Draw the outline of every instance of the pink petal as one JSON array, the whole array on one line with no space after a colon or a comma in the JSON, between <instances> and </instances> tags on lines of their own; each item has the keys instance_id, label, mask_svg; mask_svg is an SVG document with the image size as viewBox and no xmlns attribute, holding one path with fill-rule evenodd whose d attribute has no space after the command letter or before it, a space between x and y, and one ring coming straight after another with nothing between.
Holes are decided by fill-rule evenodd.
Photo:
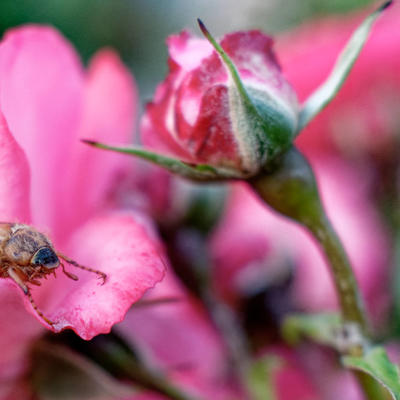
<instances>
[{"instance_id":1,"label":"pink petal","mask_svg":"<svg viewBox=\"0 0 400 400\"><path fill-rule=\"evenodd\" d=\"M9 279L0 279L0 325L1 329L0 340L0 346L1 350L0 357L0 399L1 397L1 391L5 383L10 384L16 379L22 375L28 367L28 351L31 344L37 337L43 333L44 329L33 317L26 312L22 298L25 297L20 289Z\"/></svg>"},{"instance_id":2,"label":"pink petal","mask_svg":"<svg viewBox=\"0 0 400 400\"><path fill-rule=\"evenodd\" d=\"M16 391L20 384L16 382L25 371L28 366L28 349L32 342L42 333L43 329L31 315L27 314L22 298L22 291L10 279L0 278L0 325L1 329L0 340L0 398L15 398ZM6 122L0 111L0 221L9 222L29 222L30 218L29 195L29 167L24 153L10 133Z\"/></svg>"},{"instance_id":3,"label":"pink petal","mask_svg":"<svg viewBox=\"0 0 400 400\"><path fill-rule=\"evenodd\" d=\"M6 121L0 111L0 221L5 222L30 222L30 206L29 199L30 173L28 164L24 152L16 142L9 131Z\"/></svg>"},{"instance_id":4,"label":"pink petal","mask_svg":"<svg viewBox=\"0 0 400 400\"><path fill-rule=\"evenodd\" d=\"M167 42L170 57L172 62L177 65L183 70L188 71L198 67L203 60L211 55L214 50L210 43L202 38L197 38L187 31L182 31L181 33L168 37Z\"/></svg>"},{"instance_id":5,"label":"pink petal","mask_svg":"<svg viewBox=\"0 0 400 400\"><path fill-rule=\"evenodd\" d=\"M145 220L141 216L125 213L112 213L93 218L86 223L73 235L67 252L68 256L82 264L102 271L107 274L107 280L102 286L96 274L78 269L67 264L65 269L79 276L79 281L73 281L65 277L60 269L57 272L57 278L44 281L42 285L51 285L52 289L46 299L39 297L42 288L36 288L32 290L34 299L37 292L38 304L48 318L55 323L53 331L58 332L69 327L83 338L88 340L99 333L108 333L113 325L123 320L126 312L132 304L136 301L150 288L154 287L164 276L164 265L159 254L159 244ZM26 299L25 303L30 312L36 315ZM38 317L40 322L49 328L47 324Z\"/></svg>"},{"instance_id":6,"label":"pink petal","mask_svg":"<svg viewBox=\"0 0 400 400\"><path fill-rule=\"evenodd\" d=\"M32 178L32 191L31 195L33 220L36 226L54 229L58 222L59 206L64 193L62 182L68 170L66 166L71 150L71 145L77 138L80 116L83 81L82 68L80 62L71 46L51 27L27 26L9 31L0 46L0 105L10 129L17 141L25 151L31 168Z\"/></svg>"},{"instance_id":7,"label":"pink petal","mask_svg":"<svg viewBox=\"0 0 400 400\"><path fill-rule=\"evenodd\" d=\"M93 59L90 64L85 88L82 121L79 132L79 137L98 141L124 144L132 142L137 99L136 94L136 88L132 76L116 54L110 50L101 50ZM74 144L74 151L68 169L65 186L62 227L63 231L70 229L95 214L98 209L103 207L109 192L113 189L113 185L124 173L132 168L132 159L110 152L103 152L88 146L76 140ZM76 204L74 208L68 206L72 203Z\"/></svg>"},{"instance_id":8,"label":"pink petal","mask_svg":"<svg viewBox=\"0 0 400 400\"><path fill-rule=\"evenodd\" d=\"M241 167L241 161L237 142L233 136L231 122L229 116L229 96L227 87L223 85L214 85L202 94L201 102L198 111L198 117L193 126L190 126L185 119L183 114L189 103L188 98L178 98L178 105L184 105L176 115L177 127L180 133L182 139L187 141L186 145L198 162L204 162L221 165L225 163L229 166ZM185 92L185 97L189 94Z\"/></svg>"}]
</instances>

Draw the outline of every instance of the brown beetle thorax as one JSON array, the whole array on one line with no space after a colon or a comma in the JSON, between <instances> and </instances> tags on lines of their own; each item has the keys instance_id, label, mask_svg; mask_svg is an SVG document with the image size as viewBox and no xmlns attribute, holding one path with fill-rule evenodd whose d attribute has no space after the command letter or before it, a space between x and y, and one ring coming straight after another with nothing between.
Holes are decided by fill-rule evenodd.
<instances>
[{"instance_id":1,"label":"brown beetle thorax","mask_svg":"<svg viewBox=\"0 0 400 400\"><path fill-rule=\"evenodd\" d=\"M16 224L11 227L10 238L4 243L3 256L9 261L22 266L26 266L31 265L31 262L35 254L42 248L48 248L52 249L52 244L47 240L46 236L29 226L20 224Z\"/></svg>"}]
</instances>

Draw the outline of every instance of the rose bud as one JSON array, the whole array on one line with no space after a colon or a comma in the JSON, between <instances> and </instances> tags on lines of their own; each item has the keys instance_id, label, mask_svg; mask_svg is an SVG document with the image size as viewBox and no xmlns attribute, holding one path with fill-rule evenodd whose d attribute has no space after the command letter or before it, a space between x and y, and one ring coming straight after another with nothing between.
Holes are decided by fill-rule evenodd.
<instances>
[{"instance_id":1,"label":"rose bud","mask_svg":"<svg viewBox=\"0 0 400 400\"><path fill-rule=\"evenodd\" d=\"M241 82L250 100L246 105L247 97L242 95L222 60L206 40L197 38L185 31L168 39L170 73L167 79L157 89L154 101L148 105L146 113L142 121L142 138L144 143L163 152L177 155L185 161L196 164L205 163L214 167L228 170L238 177L244 177L256 173L266 160L289 146L296 131L299 107L295 93L283 76L272 49L273 40L262 32L254 30L229 34L222 39L221 45L234 63L241 78Z\"/></svg>"},{"instance_id":2,"label":"rose bud","mask_svg":"<svg viewBox=\"0 0 400 400\"><path fill-rule=\"evenodd\" d=\"M295 93L282 74L273 51L271 38L257 30L232 33L226 36L218 43L199 19L199 27L207 40L195 38L185 31L168 39L169 55L169 75L157 88L153 102L149 104L141 123L143 144L161 153L155 153L143 148L121 147L110 146L91 141L84 142L98 147L130 154L146 159L182 176L197 180L245 179L255 176L264 169L270 170L278 156L288 150L297 135L335 96L350 71L364 44L374 21L391 2L389 1L367 17L354 33L340 55L330 75L300 107Z\"/></svg>"}]
</instances>

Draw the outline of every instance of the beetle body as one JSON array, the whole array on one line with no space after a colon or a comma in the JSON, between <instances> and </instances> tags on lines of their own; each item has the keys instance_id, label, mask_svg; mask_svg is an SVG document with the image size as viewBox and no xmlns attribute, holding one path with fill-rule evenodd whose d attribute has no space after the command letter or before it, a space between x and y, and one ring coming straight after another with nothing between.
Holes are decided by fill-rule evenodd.
<instances>
[{"instance_id":1,"label":"beetle body","mask_svg":"<svg viewBox=\"0 0 400 400\"><path fill-rule=\"evenodd\" d=\"M18 224L0 223L0 264L2 267L2 272L0 276L5 277L6 271L6 266L13 266L18 268L30 275L30 273L43 274L50 273L53 269L58 267L60 263L52 244L48 238L43 234L30 226L22 224Z\"/></svg>"},{"instance_id":2,"label":"beetle body","mask_svg":"<svg viewBox=\"0 0 400 400\"><path fill-rule=\"evenodd\" d=\"M48 320L38 308L35 303L31 295L28 284L41 285L40 279L50 274L55 274L56 269L61 266L64 274L74 280L78 280L78 277L66 271L62 260L76 267L87 271L96 273L105 282L106 276L103 272L87 267L83 266L63 255L55 250L53 245L48 237L31 226L23 224L0 222L0 278L11 278L22 290L28 297L37 314L49 324L53 325L52 321Z\"/></svg>"}]
</instances>

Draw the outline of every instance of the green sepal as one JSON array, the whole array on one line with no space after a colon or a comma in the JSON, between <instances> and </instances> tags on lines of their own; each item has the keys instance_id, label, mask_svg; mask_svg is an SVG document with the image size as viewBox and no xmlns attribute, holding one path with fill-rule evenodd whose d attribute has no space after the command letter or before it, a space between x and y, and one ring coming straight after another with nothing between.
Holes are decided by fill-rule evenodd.
<instances>
[{"instance_id":1,"label":"green sepal","mask_svg":"<svg viewBox=\"0 0 400 400\"><path fill-rule=\"evenodd\" d=\"M366 41L373 24L379 16L392 2L392 0L386 2L375 11L368 16L355 31L341 52L329 76L308 98L304 103L300 112L299 120L298 133L335 97L350 72Z\"/></svg>"},{"instance_id":2,"label":"green sepal","mask_svg":"<svg viewBox=\"0 0 400 400\"><path fill-rule=\"evenodd\" d=\"M296 345L304 339L310 339L317 343L330 346L336 348L336 333L341 329L341 319L338 313L320 313L318 314L293 314L286 317L281 327L282 335L286 342L292 345Z\"/></svg>"},{"instance_id":3,"label":"green sepal","mask_svg":"<svg viewBox=\"0 0 400 400\"><path fill-rule=\"evenodd\" d=\"M400 400L400 379L399 368L396 364L391 363L384 348L377 346L366 351L363 356L358 357L352 356L346 356L342 357L342 362L345 367L357 370L367 374L374 378L377 381L388 391L393 399Z\"/></svg>"},{"instance_id":4,"label":"green sepal","mask_svg":"<svg viewBox=\"0 0 400 400\"><path fill-rule=\"evenodd\" d=\"M225 168L215 167L205 164L199 164L193 165L180 160L150 151L140 147L129 146L125 147L113 146L89 140L83 139L81 141L94 147L107 150L126 154L146 160L180 176L193 180L200 181L211 181L227 179L234 179L243 178L237 170Z\"/></svg>"},{"instance_id":5,"label":"green sepal","mask_svg":"<svg viewBox=\"0 0 400 400\"><path fill-rule=\"evenodd\" d=\"M296 131L297 115L293 122L287 113L271 95L268 99L260 98L260 94L253 88L246 88L241 79L238 71L234 63L228 55L207 29L202 21L198 18L198 23L201 30L205 37L210 43L221 58L229 73L230 77L234 84L230 89L231 93L230 97L231 107L236 109L236 117L239 122L240 119L240 127L237 132L239 141L245 148L243 158L249 160L244 167L250 175L258 171L261 165L268 163L291 146Z\"/></svg>"}]
</instances>

